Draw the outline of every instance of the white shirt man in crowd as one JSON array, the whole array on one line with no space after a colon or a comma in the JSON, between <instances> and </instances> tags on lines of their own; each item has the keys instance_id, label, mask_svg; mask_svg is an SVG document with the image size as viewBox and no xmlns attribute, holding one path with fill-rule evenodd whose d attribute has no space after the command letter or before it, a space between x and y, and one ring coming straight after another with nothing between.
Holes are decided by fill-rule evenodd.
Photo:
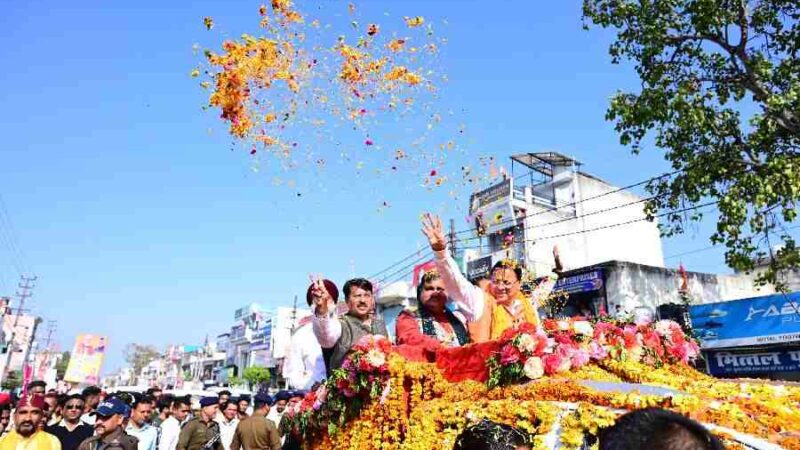
<instances>
[{"instance_id":1,"label":"white shirt man in crowd","mask_svg":"<svg viewBox=\"0 0 800 450\"><path fill-rule=\"evenodd\" d=\"M217 417L215 420L219 424L221 441L225 450L229 450L235 434L238 425L240 421L238 417L238 406L236 402L226 402L225 407Z\"/></svg>"},{"instance_id":2,"label":"white shirt man in crowd","mask_svg":"<svg viewBox=\"0 0 800 450\"><path fill-rule=\"evenodd\" d=\"M190 411L190 407L189 400L183 397L174 398L172 409L172 414L162 424L160 428L161 432L157 450L175 450L177 446L182 424L185 423Z\"/></svg>"},{"instance_id":3,"label":"white shirt man in crowd","mask_svg":"<svg viewBox=\"0 0 800 450\"><path fill-rule=\"evenodd\" d=\"M329 359L329 349L323 351L315 334L311 323L312 317L310 316L301 320L298 328L291 338L290 349L283 368L283 374L292 389L309 389L317 382L324 380L327 375L326 355ZM336 285L331 281L326 279L322 283L329 295L330 308L335 310L339 297L339 291ZM308 305L312 306L314 298L312 294L314 283L307 290L306 298Z\"/></svg>"}]
</instances>

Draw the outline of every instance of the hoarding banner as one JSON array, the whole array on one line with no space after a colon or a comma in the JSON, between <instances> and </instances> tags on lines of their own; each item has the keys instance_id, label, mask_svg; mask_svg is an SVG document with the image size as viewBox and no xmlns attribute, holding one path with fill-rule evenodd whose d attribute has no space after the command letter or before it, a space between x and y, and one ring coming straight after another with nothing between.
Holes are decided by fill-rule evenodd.
<instances>
[{"instance_id":1,"label":"hoarding banner","mask_svg":"<svg viewBox=\"0 0 800 450\"><path fill-rule=\"evenodd\" d=\"M481 208L497 201L502 200L506 202L510 202L512 191L512 180L509 178L499 183L489 187L480 192L471 195L470 204L470 213L473 214Z\"/></svg>"},{"instance_id":2,"label":"hoarding banner","mask_svg":"<svg viewBox=\"0 0 800 450\"><path fill-rule=\"evenodd\" d=\"M779 347L762 350L742 351L707 351L708 368L711 375L718 376L734 376L753 375L778 372L800 372L800 347Z\"/></svg>"},{"instance_id":3,"label":"hoarding banner","mask_svg":"<svg viewBox=\"0 0 800 450\"><path fill-rule=\"evenodd\" d=\"M467 278L471 280L484 276L488 276L491 270L492 266L492 257L493 256L489 255L467 262Z\"/></svg>"},{"instance_id":4,"label":"hoarding banner","mask_svg":"<svg viewBox=\"0 0 800 450\"><path fill-rule=\"evenodd\" d=\"M71 354L70 359L64 379L69 382L85 384L98 384L103 361L107 348L108 340L105 336L101 336L89 334L79 334L76 339L75 345Z\"/></svg>"},{"instance_id":5,"label":"hoarding banner","mask_svg":"<svg viewBox=\"0 0 800 450\"><path fill-rule=\"evenodd\" d=\"M778 294L732 301L690 306L690 317L694 329L703 349L787 343L800 340L800 291L786 295Z\"/></svg>"}]
</instances>

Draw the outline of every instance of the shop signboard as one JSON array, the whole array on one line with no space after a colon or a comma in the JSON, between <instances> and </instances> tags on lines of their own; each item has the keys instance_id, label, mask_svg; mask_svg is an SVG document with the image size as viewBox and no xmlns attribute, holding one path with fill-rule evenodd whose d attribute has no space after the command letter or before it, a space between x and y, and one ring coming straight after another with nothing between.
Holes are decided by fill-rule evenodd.
<instances>
[{"instance_id":1,"label":"shop signboard","mask_svg":"<svg viewBox=\"0 0 800 450\"><path fill-rule=\"evenodd\" d=\"M764 349L729 351L731 350L707 351L707 358L709 373L714 376L748 376L781 372L800 372L800 347L771 347Z\"/></svg>"},{"instance_id":2,"label":"shop signboard","mask_svg":"<svg viewBox=\"0 0 800 450\"><path fill-rule=\"evenodd\" d=\"M693 327L703 349L775 344L784 344L800 341L800 291L789 294L779 294L731 301L690 306L690 316Z\"/></svg>"},{"instance_id":3,"label":"shop signboard","mask_svg":"<svg viewBox=\"0 0 800 450\"><path fill-rule=\"evenodd\" d=\"M599 269L588 272L574 275L558 279L553 289L554 292L561 292L569 294L575 293L599 291L603 286L603 271Z\"/></svg>"}]
</instances>

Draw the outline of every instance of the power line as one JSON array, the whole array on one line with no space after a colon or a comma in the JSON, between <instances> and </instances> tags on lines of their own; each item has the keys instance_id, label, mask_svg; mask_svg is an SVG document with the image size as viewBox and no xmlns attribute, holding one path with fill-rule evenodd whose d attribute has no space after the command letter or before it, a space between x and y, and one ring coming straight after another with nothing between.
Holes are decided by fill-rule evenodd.
<instances>
[{"instance_id":1,"label":"power line","mask_svg":"<svg viewBox=\"0 0 800 450\"><path fill-rule=\"evenodd\" d=\"M683 171L684 170L678 170L652 177L644 180L589 197L578 200L562 205L563 206L569 206L573 207L580 204L616 193L628 190L661 178L669 177ZM495 225L502 225L515 222L517 220L522 220L544 214L552 213L554 211L547 209L541 211L537 211L518 218L511 218L495 223ZM456 232L458 234L473 232L475 230L470 228Z\"/></svg>"}]
</instances>

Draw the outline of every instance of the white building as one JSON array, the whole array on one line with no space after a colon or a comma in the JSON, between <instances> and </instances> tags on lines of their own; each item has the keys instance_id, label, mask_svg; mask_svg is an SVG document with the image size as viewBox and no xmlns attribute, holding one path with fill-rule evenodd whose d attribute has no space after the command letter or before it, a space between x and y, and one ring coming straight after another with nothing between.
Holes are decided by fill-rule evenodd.
<instances>
[{"instance_id":1,"label":"white building","mask_svg":"<svg viewBox=\"0 0 800 450\"><path fill-rule=\"evenodd\" d=\"M616 187L579 169L581 164L576 160L555 152L517 154L512 156L511 174L504 180L472 196L470 200L470 212L475 220L476 228L485 228L487 234L479 239L479 248L466 250L467 272L472 277L488 273L488 268L501 259L513 259L519 261L538 275L548 274L553 268L553 247L557 245L566 268L583 267L613 260L619 260L660 267L664 265L662 247L657 223L645 220L644 200L634 194ZM513 244L508 244L513 234Z\"/></svg>"},{"instance_id":2,"label":"white building","mask_svg":"<svg viewBox=\"0 0 800 450\"><path fill-rule=\"evenodd\" d=\"M42 320L32 315L22 314L18 316L13 314L5 314L2 318L2 336L3 346L5 350L0 356L0 372L6 374L6 365L8 362L8 371L10 372L22 370L24 360L26 356L30 356L31 346L35 336L37 324Z\"/></svg>"},{"instance_id":3,"label":"white building","mask_svg":"<svg viewBox=\"0 0 800 450\"><path fill-rule=\"evenodd\" d=\"M691 303L712 303L774 293L770 288L756 289L751 276L692 273L679 274L677 270L665 268L660 233L656 222L647 221L644 211L645 199L580 170L580 163L558 152L513 154L511 175L499 183L473 195L470 200L470 212L475 219L476 229L485 229L476 249L466 245L464 256L467 276L472 279L488 274L493 264L502 259L512 259L521 263L536 276L548 275L553 269L553 246L558 247L565 270L554 291L569 294L566 306L547 306L543 312L550 315L645 314L653 316L669 314L662 305L683 303L679 289L685 281L687 297Z\"/></svg>"}]
</instances>

